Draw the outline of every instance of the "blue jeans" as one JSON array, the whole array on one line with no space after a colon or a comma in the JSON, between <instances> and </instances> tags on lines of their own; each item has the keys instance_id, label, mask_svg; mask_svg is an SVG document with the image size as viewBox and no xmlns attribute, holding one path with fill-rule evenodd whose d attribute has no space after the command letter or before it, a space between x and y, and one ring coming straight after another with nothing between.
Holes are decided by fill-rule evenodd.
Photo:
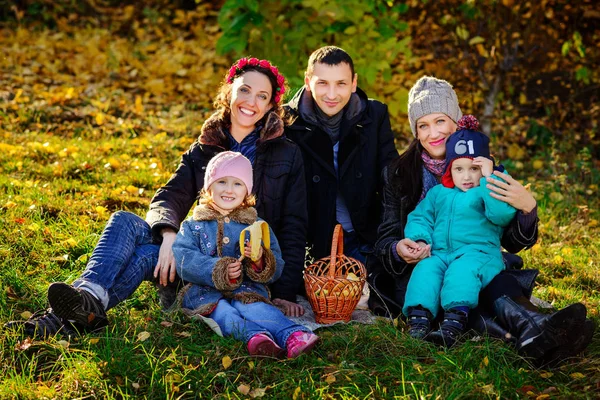
<instances>
[{"instance_id":1,"label":"blue jeans","mask_svg":"<svg viewBox=\"0 0 600 400\"><path fill-rule=\"evenodd\" d=\"M140 217L130 212L118 211L111 216L81 276L72 285L87 290L96 295L104 305L105 309L109 309L128 298L139 286L145 280L154 280L153 272L157 264L160 245L152 243L151 229L147 222Z\"/></svg>"},{"instance_id":2,"label":"blue jeans","mask_svg":"<svg viewBox=\"0 0 600 400\"><path fill-rule=\"evenodd\" d=\"M249 304L245 304L237 300L232 300L220 299L214 311L208 316L217 322L224 336L232 336L236 339L247 343L252 336L262 333L272 338L281 348L285 348L287 340L292 333L299 331L310 332L310 329L295 323L286 317L279 309L272 305L261 302L257 302Z\"/></svg>"},{"instance_id":3,"label":"blue jeans","mask_svg":"<svg viewBox=\"0 0 600 400\"><path fill-rule=\"evenodd\" d=\"M372 252L373 248L371 245L362 243L359 238L355 231L349 232L345 231L343 232L344 238L344 254L349 257L353 258L359 261L364 265L366 261L366 254Z\"/></svg>"}]
</instances>

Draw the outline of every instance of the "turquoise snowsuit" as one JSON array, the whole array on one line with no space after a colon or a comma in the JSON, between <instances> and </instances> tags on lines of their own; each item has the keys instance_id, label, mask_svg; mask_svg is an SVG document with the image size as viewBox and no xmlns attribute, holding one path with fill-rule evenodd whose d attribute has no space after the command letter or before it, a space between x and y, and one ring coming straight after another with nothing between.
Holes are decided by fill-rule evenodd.
<instances>
[{"instance_id":1,"label":"turquoise snowsuit","mask_svg":"<svg viewBox=\"0 0 600 400\"><path fill-rule=\"evenodd\" d=\"M420 261L413 270L407 289L403 313L408 315L408 308L420 305L436 316L440 305L446 310L459 306L466 306L470 308L477 306L480 291L499 273L504 269L500 241L504 227L508 225L516 213L516 209L508 204L489 196L490 190L486 188L486 177L481 177L480 186L464 191L456 187L448 188L440 184L432 188L409 216L404 236L414 241L422 241L432 245L431 256Z\"/></svg>"}]
</instances>

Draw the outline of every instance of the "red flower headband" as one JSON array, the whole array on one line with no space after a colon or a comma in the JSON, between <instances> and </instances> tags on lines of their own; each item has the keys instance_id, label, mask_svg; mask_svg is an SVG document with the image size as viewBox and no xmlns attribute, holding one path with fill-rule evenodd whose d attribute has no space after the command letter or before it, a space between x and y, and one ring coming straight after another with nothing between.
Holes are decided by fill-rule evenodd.
<instances>
[{"instance_id":1,"label":"red flower headband","mask_svg":"<svg viewBox=\"0 0 600 400\"><path fill-rule=\"evenodd\" d=\"M277 83L276 94L274 98L275 102L278 104L286 90L285 85L285 77L279 73L278 68L270 63L268 60L259 60L256 58L241 58L232 65L227 76L226 81L228 84L232 84L235 77L243 72L246 66L257 66L271 71L276 78Z\"/></svg>"}]
</instances>

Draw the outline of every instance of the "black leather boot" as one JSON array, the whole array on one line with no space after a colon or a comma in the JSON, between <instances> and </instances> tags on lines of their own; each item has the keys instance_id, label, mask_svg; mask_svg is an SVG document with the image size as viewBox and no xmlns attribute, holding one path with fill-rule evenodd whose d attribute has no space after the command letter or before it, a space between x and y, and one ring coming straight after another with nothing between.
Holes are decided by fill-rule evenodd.
<instances>
[{"instance_id":1,"label":"black leather boot","mask_svg":"<svg viewBox=\"0 0 600 400\"><path fill-rule=\"evenodd\" d=\"M500 339L505 342L515 344L517 339L509 333L505 328L499 325L497 319L492 315L483 310L481 310L478 306L469 312L468 321L468 329L471 329L479 333Z\"/></svg>"},{"instance_id":2,"label":"black leather boot","mask_svg":"<svg viewBox=\"0 0 600 400\"><path fill-rule=\"evenodd\" d=\"M431 322L433 318L432 314L427 310L419 306L417 307L409 308L407 317L408 333L410 336L416 339L424 339L426 335L430 332L431 328Z\"/></svg>"},{"instance_id":3,"label":"black leather boot","mask_svg":"<svg viewBox=\"0 0 600 400\"><path fill-rule=\"evenodd\" d=\"M445 312L443 321L441 322L438 330L431 332L425 339L425 340L444 347L450 348L456 344L462 335L466 331L468 318L465 312L455 309L450 309Z\"/></svg>"},{"instance_id":4,"label":"black leather boot","mask_svg":"<svg viewBox=\"0 0 600 400\"><path fill-rule=\"evenodd\" d=\"M505 327L511 335L516 337L516 345L518 352L528 357L533 358L536 363L552 352L560 348L568 351L573 345L570 335L580 329L586 318L586 307L579 302L551 314L543 314L524 296L513 298L502 296L494 302L495 313L501 325Z\"/></svg>"},{"instance_id":5,"label":"black leather boot","mask_svg":"<svg viewBox=\"0 0 600 400\"><path fill-rule=\"evenodd\" d=\"M569 333L569 341L564 345L556 348L546 354L543 358L538 361L537 365L540 367L554 367L564 362L574 358L583 352L591 342L597 325L591 319L586 319L581 325L573 328Z\"/></svg>"}]
</instances>

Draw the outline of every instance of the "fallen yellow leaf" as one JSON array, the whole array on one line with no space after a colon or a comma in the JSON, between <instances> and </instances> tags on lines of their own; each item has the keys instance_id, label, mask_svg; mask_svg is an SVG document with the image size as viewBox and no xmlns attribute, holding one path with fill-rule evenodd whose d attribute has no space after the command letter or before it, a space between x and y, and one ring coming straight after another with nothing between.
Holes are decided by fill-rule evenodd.
<instances>
[{"instance_id":1,"label":"fallen yellow leaf","mask_svg":"<svg viewBox=\"0 0 600 400\"><path fill-rule=\"evenodd\" d=\"M580 379L585 378L585 375L579 372L575 372L575 373L570 374L570 377L574 379Z\"/></svg>"},{"instance_id":2,"label":"fallen yellow leaf","mask_svg":"<svg viewBox=\"0 0 600 400\"><path fill-rule=\"evenodd\" d=\"M301 393L301 388L299 387L297 387L294 391L293 395L292 400L297 400Z\"/></svg>"},{"instance_id":3,"label":"fallen yellow leaf","mask_svg":"<svg viewBox=\"0 0 600 400\"><path fill-rule=\"evenodd\" d=\"M222 359L222 364L224 368L224 369L228 369L232 364L232 361L230 357L228 356L224 356Z\"/></svg>"},{"instance_id":4,"label":"fallen yellow leaf","mask_svg":"<svg viewBox=\"0 0 600 400\"><path fill-rule=\"evenodd\" d=\"M325 381L329 384L331 384L336 381L336 377L332 374L327 374Z\"/></svg>"},{"instance_id":5,"label":"fallen yellow leaf","mask_svg":"<svg viewBox=\"0 0 600 400\"><path fill-rule=\"evenodd\" d=\"M28 311L25 311L20 314L23 319L29 319L32 315L32 313Z\"/></svg>"},{"instance_id":6,"label":"fallen yellow leaf","mask_svg":"<svg viewBox=\"0 0 600 400\"><path fill-rule=\"evenodd\" d=\"M138 341L144 341L148 339L151 335L150 333L146 331L141 331L137 336Z\"/></svg>"},{"instance_id":7,"label":"fallen yellow leaf","mask_svg":"<svg viewBox=\"0 0 600 400\"><path fill-rule=\"evenodd\" d=\"M93 345L98 343L99 342L99 338L91 338L89 341L89 343Z\"/></svg>"}]
</instances>

